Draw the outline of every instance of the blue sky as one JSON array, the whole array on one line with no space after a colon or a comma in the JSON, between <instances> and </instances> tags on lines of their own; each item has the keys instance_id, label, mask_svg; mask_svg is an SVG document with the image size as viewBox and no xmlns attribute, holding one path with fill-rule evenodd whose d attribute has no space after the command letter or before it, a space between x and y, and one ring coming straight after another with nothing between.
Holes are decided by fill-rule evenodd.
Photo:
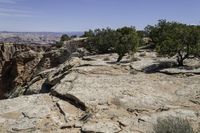
<instances>
[{"instance_id":1,"label":"blue sky","mask_svg":"<svg viewBox=\"0 0 200 133\"><path fill-rule=\"evenodd\" d=\"M200 24L200 0L0 0L0 30L3 31L50 31L57 32L78 31L82 31L90 29L98 28L107 27L115 28L123 26L136 26L137 29L142 29L148 24L154 24L160 19L164 19L178 21L185 23L192 24Z\"/></svg>"}]
</instances>

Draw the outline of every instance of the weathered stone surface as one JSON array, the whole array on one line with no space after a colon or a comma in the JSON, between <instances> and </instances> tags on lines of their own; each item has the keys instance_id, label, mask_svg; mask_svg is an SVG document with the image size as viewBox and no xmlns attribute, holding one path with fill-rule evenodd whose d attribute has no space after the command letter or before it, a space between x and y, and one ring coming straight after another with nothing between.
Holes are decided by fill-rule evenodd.
<instances>
[{"instance_id":1,"label":"weathered stone surface","mask_svg":"<svg viewBox=\"0 0 200 133\"><path fill-rule=\"evenodd\" d=\"M67 61L61 65L54 71L48 75L46 82L47 83L54 86L55 85L60 82L60 80L64 78L67 74L69 74L71 68L79 66L81 61L79 58L72 58L71 60Z\"/></svg>"},{"instance_id":2,"label":"weathered stone surface","mask_svg":"<svg viewBox=\"0 0 200 133\"><path fill-rule=\"evenodd\" d=\"M46 84L44 84L46 79L42 79L40 80L39 80L35 82L26 88L27 89L25 93L27 95L35 94L44 93L46 92L47 93L51 90L48 89L48 85Z\"/></svg>"},{"instance_id":3,"label":"weathered stone surface","mask_svg":"<svg viewBox=\"0 0 200 133\"><path fill-rule=\"evenodd\" d=\"M72 105L66 102L56 98L54 98L46 94L41 95L27 96L20 97L13 99L4 100L0 101L1 108L0 109L0 132L49 132L53 131L64 132L68 131L65 129L60 128L70 122L72 122L78 119L79 115L81 115L82 111L76 108ZM60 113L61 111L65 112L65 114Z\"/></svg>"},{"instance_id":4,"label":"weathered stone surface","mask_svg":"<svg viewBox=\"0 0 200 133\"><path fill-rule=\"evenodd\" d=\"M128 64L110 64L114 58L110 58L109 62L103 61L105 57L103 56L88 57L84 57L91 60L81 62L80 66L74 68L57 83L52 89L52 93L56 93L62 96L80 103L84 104L92 112L93 116L90 120L95 120L99 122L103 121L103 118L110 119L114 118L114 122L120 121L121 124L125 126L124 131L137 132L145 132L151 129L153 125L158 117L162 117L162 112L166 112L166 116L170 116L170 114L173 114L173 110L180 112L186 112L183 110L192 110L184 115L179 115L184 118L186 116L192 120L196 120L195 123L198 123L199 116L196 116L193 114L198 113L197 107L199 109L197 102L191 102L191 98L194 98L196 95L196 91L199 90L200 81L200 77L199 75L188 77L180 77L168 75L160 73L156 73L146 74L142 72L139 72L133 75L129 72L127 68ZM146 124L144 129L143 118L141 116L148 116L152 114L155 114L156 117L152 120L151 124ZM126 118L130 117L130 114L137 116L132 120L126 119L127 121L118 120L120 114L122 118ZM137 123L138 127L130 123ZM174 113L174 116L179 116L177 113ZM149 66L147 64L144 68ZM68 78L72 79L74 80L69 80ZM187 106L187 108L181 108ZM127 114L123 112L129 112ZM166 59L161 59L162 61ZM151 119L151 116L148 118ZM79 76L72 76L77 75ZM75 77L77 78L70 78ZM115 112L117 113L110 113Z\"/></svg>"},{"instance_id":5,"label":"weathered stone surface","mask_svg":"<svg viewBox=\"0 0 200 133\"><path fill-rule=\"evenodd\" d=\"M98 122L96 123L89 123L85 124L82 128L82 131L86 133L94 132L101 133L116 133L120 131L121 131L121 130L117 124L116 123L108 122Z\"/></svg>"},{"instance_id":6,"label":"weathered stone surface","mask_svg":"<svg viewBox=\"0 0 200 133\"><path fill-rule=\"evenodd\" d=\"M200 88L200 75L193 73L191 76L173 75L158 72L166 67L171 67L171 62L173 66L173 60L159 57L158 58L152 53L147 52L134 56L140 60L132 62L130 57L126 56L120 63L116 63L117 55L111 54L87 56L82 59L74 57L55 67L38 73L27 84L26 88L21 89L20 93L27 94L49 92L49 94L43 94L26 96L22 96L17 98L0 101L0 132L70 132L92 132L113 133L117 132L128 133L145 133L151 131L158 118L177 117L187 119L196 131L200 122L200 107L199 102ZM169 65L164 64L164 68L160 63L169 61ZM48 89L42 89L46 84ZM146 68L152 72L148 73ZM136 73L132 73L134 69Z\"/></svg>"},{"instance_id":7,"label":"weathered stone surface","mask_svg":"<svg viewBox=\"0 0 200 133\"><path fill-rule=\"evenodd\" d=\"M67 94L72 95L76 97L81 101L86 104L91 105L105 104L110 101L114 98L118 98L121 105L125 107L134 108L134 106L143 107L147 108L150 107L154 108L159 107L165 104L169 104L179 99L177 97L173 91L180 90L178 89L190 87L192 83L194 88L197 88L199 79L199 77L190 81L188 85L184 84L185 80L181 78L173 77L167 75L161 74L148 74L148 75L141 73L136 74L138 75L132 75L125 71L120 74L117 69L112 68L108 67L110 71L109 73L105 73L108 69L104 70L105 66L100 68L92 66L85 66L88 68L83 67L77 68L78 73L74 72L67 75L56 85L52 89L58 93L63 95ZM75 78L74 78L73 82L68 80L68 76L71 77L71 75L79 75Z\"/></svg>"}]
</instances>

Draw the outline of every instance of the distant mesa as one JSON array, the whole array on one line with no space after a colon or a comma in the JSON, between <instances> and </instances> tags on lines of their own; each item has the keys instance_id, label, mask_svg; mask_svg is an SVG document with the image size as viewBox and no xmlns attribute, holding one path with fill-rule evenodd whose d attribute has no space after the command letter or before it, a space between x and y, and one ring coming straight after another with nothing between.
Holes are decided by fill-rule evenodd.
<instances>
[{"instance_id":1,"label":"distant mesa","mask_svg":"<svg viewBox=\"0 0 200 133\"><path fill-rule=\"evenodd\" d=\"M67 33L59 32L14 32L4 31L0 31L0 43L7 43L24 44L54 44L58 41L59 41L61 36L64 34L68 34L70 36L74 36L72 35L79 36L80 36L84 33L80 32L65 32Z\"/></svg>"}]
</instances>

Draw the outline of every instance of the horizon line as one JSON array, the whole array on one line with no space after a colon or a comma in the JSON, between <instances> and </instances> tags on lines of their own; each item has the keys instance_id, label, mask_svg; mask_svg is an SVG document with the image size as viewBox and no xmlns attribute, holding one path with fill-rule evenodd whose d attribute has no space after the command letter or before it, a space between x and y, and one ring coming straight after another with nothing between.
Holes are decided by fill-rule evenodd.
<instances>
[{"instance_id":1,"label":"horizon line","mask_svg":"<svg viewBox=\"0 0 200 133\"><path fill-rule=\"evenodd\" d=\"M63 33L76 32L85 32L83 31L15 31L7 30L9 31L5 30L0 30L0 33L6 32L11 33L15 33L19 32L24 33L28 32L31 33Z\"/></svg>"}]
</instances>

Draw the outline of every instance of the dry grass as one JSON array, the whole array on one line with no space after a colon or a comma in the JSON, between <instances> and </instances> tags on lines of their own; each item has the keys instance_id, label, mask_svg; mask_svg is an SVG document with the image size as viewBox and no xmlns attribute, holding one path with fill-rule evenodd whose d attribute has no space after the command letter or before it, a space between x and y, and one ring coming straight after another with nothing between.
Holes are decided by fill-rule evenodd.
<instances>
[{"instance_id":1,"label":"dry grass","mask_svg":"<svg viewBox=\"0 0 200 133\"><path fill-rule=\"evenodd\" d=\"M167 117L169 118L161 119L160 118L157 120L157 124L155 125L154 126L154 132L152 133L194 133L193 129L188 121L188 120L176 117Z\"/></svg>"}]
</instances>

